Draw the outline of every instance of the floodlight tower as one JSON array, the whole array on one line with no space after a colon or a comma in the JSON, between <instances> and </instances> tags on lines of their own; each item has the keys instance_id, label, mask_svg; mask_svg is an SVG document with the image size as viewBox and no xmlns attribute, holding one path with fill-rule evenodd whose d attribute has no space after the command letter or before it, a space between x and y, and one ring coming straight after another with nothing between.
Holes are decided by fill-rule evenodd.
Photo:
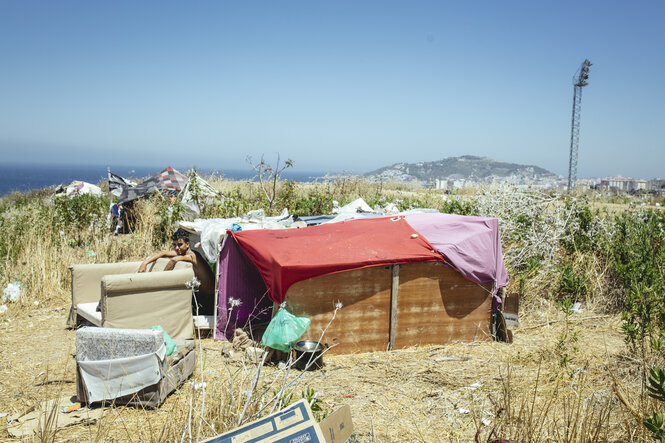
<instances>
[{"instance_id":1,"label":"floodlight tower","mask_svg":"<svg viewBox=\"0 0 665 443\"><path fill-rule=\"evenodd\" d=\"M587 81L589 77L589 69L592 64L589 59L585 59L573 79L574 91L574 95L572 115L572 122L571 135L569 165L568 182L567 190L570 193L576 179L577 173L578 152L579 146L580 120L582 96L582 88L588 84Z\"/></svg>"}]
</instances>

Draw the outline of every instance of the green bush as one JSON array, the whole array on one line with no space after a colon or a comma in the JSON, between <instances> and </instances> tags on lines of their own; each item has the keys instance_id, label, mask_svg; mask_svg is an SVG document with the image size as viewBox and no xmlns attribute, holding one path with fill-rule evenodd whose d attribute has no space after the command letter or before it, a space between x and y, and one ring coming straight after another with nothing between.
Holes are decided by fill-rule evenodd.
<instances>
[{"instance_id":1,"label":"green bush","mask_svg":"<svg viewBox=\"0 0 665 443\"><path fill-rule=\"evenodd\" d=\"M183 219L185 213L184 208L178 200L172 202L167 198L160 195L156 195L150 198L151 203L155 204L157 208L157 221L154 228L152 242L154 247L161 248L166 244L170 243L172 234L177 228L177 222Z\"/></svg>"},{"instance_id":2,"label":"green bush","mask_svg":"<svg viewBox=\"0 0 665 443\"><path fill-rule=\"evenodd\" d=\"M569 200L565 204L567 209L571 215L571 220L567 223L565 232L567 236L562 239L562 243L567 252L571 254L575 252L587 252L593 249L595 242L595 236L592 230L593 226L594 216L588 204Z\"/></svg>"},{"instance_id":3,"label":"green bush","mask_svg":"<svg viewBox=\"0 0 665 443\"><path fill-rule=\"evenodd\" d=\"M615 234L612 240L607 246L607 253L615 278L625 291L623 318L627 340L634 344L638 341L652 337L665 330L665 236L664 232L665 216L661 211L643 210L634 212L625 212L616 218Z\"/></svg>"},{"instance_id":4,"label":"green bush","mask_svg":"<svg viewBox=\"0 0 665 443\"><path fill-rule=\"evenodd\" d=\"M665 371L659 367L654 367L650 369L650 373L647 382L647 387L648 395L658 401L660 404L665 403ZM665 427L662 413L655 412L650 415L645 416L643 423L645 426L651 433L654 440L665 443Z\"/></svg>"},{"instance_id":5,"label":"green bush","mask_svg":"<svg viewBox=\"0 0 665 443\"><path fill-rule=\"evenodd\" d=\"M106 224L110 206L109 199L105 196L101 197L97 197L90 194L78 195L72 198L58 197L54 199L54 207L56 219L62 228L69 230L84 230L89 228L96 229L103 228Z\"/></svg>"},{"instance_id":6,"label":"green bush","mask_svg":"<svg viewBox=\"0 0 665 443\"><path fill-rule=\"evenodd\" d=\"M561 300L569 297L574 300L579 300L588 294L588 285L586 277L583 275L576 273L570 263L564 263L561 267L561 274L557 291L558 298Z\"/></svg>"}]
</instances>

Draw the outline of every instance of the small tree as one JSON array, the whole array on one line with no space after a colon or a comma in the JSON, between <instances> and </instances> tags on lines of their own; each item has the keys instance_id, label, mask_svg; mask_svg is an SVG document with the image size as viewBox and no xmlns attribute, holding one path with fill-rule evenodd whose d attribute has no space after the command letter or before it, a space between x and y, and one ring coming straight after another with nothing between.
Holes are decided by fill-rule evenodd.
<instances>
[{"instance_id":1,"label":"small tree","mask_svg":"<svg viewBox=\"0 0 665 443\"><path fill-rule=\"evenodd\" d=\"M257 173L257 177L262 190L268 202L268 214L272 216L272 210L276 199L277 191L277 184L282 173L287 169L293 167L294 163L292 159L288 159L281 164L281 159L279 154L277 154L277 160L274 167L264 160L264 155L262 155L259 163L254 164L250 155L247 157L247 161Z\"/></svg>"}]
</instances>

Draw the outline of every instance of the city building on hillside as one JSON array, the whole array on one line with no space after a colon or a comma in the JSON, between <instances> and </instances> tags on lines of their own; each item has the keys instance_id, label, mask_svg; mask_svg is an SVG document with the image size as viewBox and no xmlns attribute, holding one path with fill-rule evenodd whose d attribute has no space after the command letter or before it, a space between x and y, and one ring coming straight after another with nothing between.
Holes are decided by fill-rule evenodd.
<instances>
[{"instance_id":1,"label":"city building on hillside","mask_svg":"<svg viewBox=\"0 0 665 443\"><path fill-rule=\"evenodd\" d=\"M654 178L656 179L649 180L648 183L648 189L654 191L655 191L659 194L665 194L665 179L661 178Z\"/></svg>"},{"instance_id":2,"label":"city building on hillside","mask_svg":"<svg viewBox=\"0 0 665 443\"><path fill-rule=\"evenodd\" d=\"M616 192L633 192L641 190L647 190L647 180L639 179L635 179L624 177L618 176L620 177L613 177L602 179L600 185L600 189Z\"/></svg>"}]
</instances>

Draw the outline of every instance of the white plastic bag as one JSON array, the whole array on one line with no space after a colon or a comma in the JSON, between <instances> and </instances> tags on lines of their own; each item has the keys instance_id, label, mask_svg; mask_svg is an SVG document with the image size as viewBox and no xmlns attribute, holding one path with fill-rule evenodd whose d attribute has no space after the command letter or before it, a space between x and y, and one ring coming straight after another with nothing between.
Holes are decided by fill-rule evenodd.
<instances>
[{"instance_id":1,"label":"white plastic bag","mask_svg":"<svg viewBox=\"0 0 665 443\"><path fill-rule=\"evenodd\" d=\"M13 283L8 284L6 288L3 291L3 302L15 302L19 300L21 293L21 284L18 280Z\"/></svg>"}]
</instances>

